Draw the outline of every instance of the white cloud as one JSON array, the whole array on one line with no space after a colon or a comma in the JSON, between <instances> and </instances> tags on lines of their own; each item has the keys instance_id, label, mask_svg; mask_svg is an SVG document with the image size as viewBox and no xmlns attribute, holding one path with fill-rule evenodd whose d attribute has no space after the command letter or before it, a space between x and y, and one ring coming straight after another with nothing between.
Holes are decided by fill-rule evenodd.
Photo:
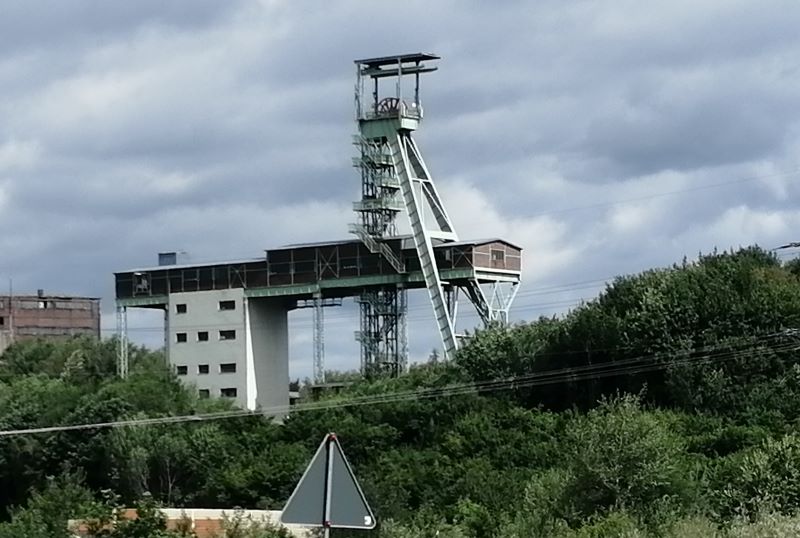
<instances>
[{"instance_id":1,"label":"white cloud","mask_svg":"<svg viewBox=\"0 0 800 538\"><path fill-rule=\"evenodd\" d=\"M4 143L0 143L0 173L6 173L14 170L27 169L33 166L41 158L41 147L36 141L23 141L12 139Z\"/></svg>"},{"instance_id":2,"label":"white cloud","mask_svg":"<svg viewBox=\"0 0 800 538\"><path fill-rule=\"evenodd\" d=\"M652 206L657 204L652 204L625 205L618 207L613 210L610 218L611 226L616 232L623 233L629 233L638 231L649 224L650 221L656 216L652 210Z\"/></svg>"},{"instance_id":3,"label":"white cloud","mask_svg":"<svg viewBox=\"0 0 800 538\"><path fill-rule=\"evenodd\" d=\"M732 247L760 242L765 248L771 248L796 237L796 230L800 229L800 211L760 210L741 205L728 209L704 230L694 230L694 233L701 237L705 236L717 246L721 248Z\"/></svg>"},{"instance_id":4,"label":"white cloud","mask_svg":"<svg viewBox=\"0 0 800 538\"><path fill-rule=\"evenodd\" d=\"M566 225L548 216L528 217L521 215L504 215L485 192L474 186L457 181L445 183L442 188L442 197L446 202L450 216L461 239L498 237L506 239L524 247L523 269L525 278L535 281L555 274L566 265L574 261L579 252L569 239Z\"/></svg>"}]
</instances>

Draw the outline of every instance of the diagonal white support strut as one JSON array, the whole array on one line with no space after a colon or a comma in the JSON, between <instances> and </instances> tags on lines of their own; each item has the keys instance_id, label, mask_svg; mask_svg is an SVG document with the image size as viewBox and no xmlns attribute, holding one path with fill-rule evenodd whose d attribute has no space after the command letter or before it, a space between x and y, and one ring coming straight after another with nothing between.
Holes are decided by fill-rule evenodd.
<instances>
[{"instance_id":1,"label":"diagonal white support strut","mask_svg":"<svg viewBox=\"0 0 800 538\"><path fill-rule=\"evenodd\" d=\"M436 236L446 235L446 238L454 241L458 240L454 227L446 210L416 143L409 134L406 138L408 143L407 146L410 153L410 157L414 159L421 173L416 176L422 188L422 191L437 222L439 229Z\"/></svg>"},{"instance_id":2,"label":"diagonal white support strut","mask_svg":"<svg viewBox=\"0 0 800 538\"><path fill-rule=\"evenodd\" d=\"M416 176L409 160L409 146L413 147L413 143L406 133L398 133L389 140L393 163L407 211L413 239L423 275L430 298L443 345L445 356L450 359L454 357L457 345L453 323L449 313L435 259L431 237L423 222L423 208L420 198L414 185ZM415 153L414 157L424 172L420 156ZM452 228L441 231L452 234Z\"/></svg>"},{"instance_id":3,"label":"diagonal white support strut","mask_svg":"<svg viewBox=\"0 0 800 538\"><path fill-rule=\"evenodd\" d=\"M486 294L480 283L474 280L470 280L466 288L469 297L485 326L495 323L507 324L509 321L509 310L518 290L518 283L507 283L495 282L490 284L490 296Z\"/></svg>"}]
</instances>

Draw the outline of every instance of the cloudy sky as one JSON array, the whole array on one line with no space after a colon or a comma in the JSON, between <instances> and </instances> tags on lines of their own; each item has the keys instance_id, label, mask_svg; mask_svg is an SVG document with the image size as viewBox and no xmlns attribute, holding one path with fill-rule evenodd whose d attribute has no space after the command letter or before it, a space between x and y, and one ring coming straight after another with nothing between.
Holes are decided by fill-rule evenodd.
<instances>
[{"instance_id":1,"label":"cloudy sky","mask_svg":"<svg viewBox=\"0 0 800 538\"><path fill-rule=\"evenodd\" d=\"M758 243L769 248L800 238L800 4L795 0L758 2L733 0L472 2L408 0L400 3L371 1L139 0L134 2L1 0L0 19L0 282L13 276L15 289L104 296L106 335L113 326L113 271L154 264L157 251L184 250L192 262L255 257L265 248L293 242L345 238L360 182L351 166L353 59L424 50L443 55L439 71L424 78L425 123L417 138L461 237L502 236L526 247L524 282L514 317L521 320L562 311L595 294L609 276L669 264L702 251ZM328 366L357 368L354 307L349 305L328 313ZM310 373L310 315L292 312L292 374L301 377ZM410 312L412 356L424 357L435 343L425 298L414 297ZM160 319L137 312L131 319L134 340L158 345Z\"/></svg>"}]
</instances>

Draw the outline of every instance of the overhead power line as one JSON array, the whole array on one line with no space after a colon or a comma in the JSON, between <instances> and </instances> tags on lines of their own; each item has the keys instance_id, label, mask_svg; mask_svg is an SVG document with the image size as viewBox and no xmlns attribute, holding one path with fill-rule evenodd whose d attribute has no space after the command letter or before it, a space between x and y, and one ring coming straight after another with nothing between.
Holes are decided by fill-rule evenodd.
<instances>
[{"instance_id":1,"label":"overhead power line","mask_svg":"<svg viewBox=\"0 0 800 538\"><path fill-rule=\"evenodd\" d=\"M520 298L535 296L560 294L583 290L595 290L600 291L605 284L614 280L618 276L610 276L602 278L524 289L517 293L517 302L513 309L515 313L536 311L547 312L565 307L577 307L598 297L595 295L588 296L584 295L563 300L540 303L520 303ZM434 317L427 304L417 304L408 307L409 316L407 318L407 323L428 322ZM325 325L350 324L358 312L346 313L334 311L325 315ZM128 332L146 332L159 333L165 330L164 326L147 325L149 326L128 326ZM309 320L290 320L290 326L294 329L313 329L313 322ZM174 330L192 330L215 329L220 325L209 324L205 325L186 325ZM459 318L469 320L478 321L478 313L468 310L459 313ZM791 243L771 250L800 247L800 243ZM791 253L778 252L777 256L781 259L793 257ZM107 333L116 333L116 328L102 328L101 331ZM749 178L745 181L750 181L756 178Z\"/></svg>"},{"instance_id":2,"label":"overhead power line","mask_svg":"<svg viewBox=\"0 0 800 538\"><path fill-rule=\"evenodd\" d=\"M531 214L530 216L540 216L601 208L669 196L723 187L726 187L759 180L794 176L800 174L800 169L795 169L784 172L766 175L752 176L744 177L728 181L679 189L624 199L620 199L592 204L549 210Z\"/></svg>"},{"instance_id":3,"label":"overhead power line","mask_svg":"<svg viewBox=\"0 0 800 538\"><path fill-rule=\"evenodd\" d=\"M517 304L514 308L515 312L531 311L563 306L574 306L594 298L584 296L568 299L543 303L537 303L519 304L519 299L523 297L546 295L551 295L589 289L598 289L616 277L610 276L602 278L578 281L524 289L517 293ZM416 314L407 317L409 322L424 321L429 321L433 315L430 311L430 306L426 304L416 304L408 307L408 312ZM337 311L333 306L334 311L325 314L325 324L352 323L353 316L357 316L357 311L350 314ZM164 332L164 326L147 325L149 326L128 327L128 332ZM184 325L173 330L215 329L220 326L217 324L195 324L191 325ZM306 320L289 321L292 328L313 328L313 322ZM478 313L470 311L460 312L460 317L476 318ZM116 332L116 328L104 328L100 331L112 333Z\"/></svg>"},{"instance_id":4,"label":"overhead power line","mask_svg":"<svg viewBox=\"0 0 800 538\"><path fill-rule=\"evenodd\" d=\"M800 175L800 168L770 174L747 176L727 181L713 183L651 194L584 205L559 208L534 213L527 216L538 216L594 209L630 203L652 199L711 189L727 187L745 183L774 178L789 177ZM226 263L229 261L213 258L193 260L193 265L210 265ZM261 258L253 257L251 253L231 257L235 259L257 261Z\"/></svg>"},{"instance_id":5,"label":"overhead power line","mask_svg":"<svg viewBox=\"0 0 800 538\"><path fill-rule=\"evenodd\" d=\"M515 307L513 312L546 311L550 309L568 306L577 306L593 298L591 297L580 297L559 301L544 303L534 303ZM326 315L325 323L327 327L352 323L353 318L346 315ZM200 330L226 328L216 324L193 325L183 325L179 327L173 327L172 330L179 332L193 330ZM433 312L415 312L415 315L407 316L407 323L428 322L433 318ZM162 333L166 330L164 326L151 326L128 327L128 332L145 332ZM288 325L293 329L311 329L314 324L309 320L291 320ZM478 313L469 311L459 313L460 320L470 319L476 321L478 320ZM102 332L116 332L115 328L103 328Z\"/></svg>"},{"instance_id":6,"label":"overhead power line","mask_svg":"<svg viewBox=\"0 0 800 538\"><path fill-rule=\"evenodd\" d=\"M683 366L719 362L746 357L761 351L780 352L799 349L797 342L779 342L775 345L768 345L782 334L778 333L743 342L749 347L736 349L729 343L712 345L674 353L651 354L619 361L559 369L479 382L453 384L437 388L427 388L317 402L308 402L290 406L278 406L252 411L238 409L213 413L164 417L152 417L114 421L20 429L0 431L0 437L5 437L86 430L209 421L250 416L281 416L299 412L331 410L361 406L455 396L501 390L510 390L568 382L572 382L616 376L637 374Z\"/></svg>"}]
</instances>

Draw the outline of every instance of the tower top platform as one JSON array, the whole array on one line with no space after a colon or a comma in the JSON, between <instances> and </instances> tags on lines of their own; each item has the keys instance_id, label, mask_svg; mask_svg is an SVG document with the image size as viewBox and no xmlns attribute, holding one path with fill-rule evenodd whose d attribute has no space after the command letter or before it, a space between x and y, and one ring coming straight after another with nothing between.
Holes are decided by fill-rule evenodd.
<instances>
[{"instance_id":1,"label":"tower top platform","mask_svg":"<svg viewBox=\"0 0 800 538\"><path fill-rule=\"evenodd\" d=\"M418 80L419 74L436 71L438 67L425 65L421 62L428 61L432 61L442 59L438 55L427 53L413 53L393 56L388 56L357 60L354 61L358 67L358 76L361 78L372 78L377 85L377 79L389 77L402 77L408 75L416 75Z\"/></svg>"},{"instance_id":2,"label":"tower top platform","mask_svg":"<svg viewBox=\"0 0 800 538\"><path fill-rule=\"evenodd\" d=\"M423 63L441 59L439 55L419 52L420 53L403 54L355 60L357 74L355 98L356 102L356 117L357 121L394 118L412 120L403 126L414 130L422 116L420 97L420 75L438 70L436 66ZM379 91L379 80L396 76L395 94L382 96ZM402 81L409 76L414 76L413 101L408 103L403 100ZM371 104L368 100L365 86L368 80L372 87Z\"/></svg>"},{"instance_id":3,"label":"tower top platform","mask_svg":"<svg viewBox=\"0 0 800 538\"><path fill-rule=\"evenodd\" d=\"M442 58L437 55L429 53L423 53L414 53L380 57L357 60L353 63L375 68L387 65L395 65L399 63L420 63L424 61L438 60Z\"/></svg>"},{"instance_id":4,"label":"tower top platform","mask_svg":"<svg viewBox=\"0 0 800 538\"><path fill-rule=\"evenodd\" d=\"M399 62L419 62L429 60L437 60L442 58L436 54L419 52L417 53L413 53L387 56L356 60L355 63L373 66L378 66L398 63Z\"/></svg>"}]
</instances>

